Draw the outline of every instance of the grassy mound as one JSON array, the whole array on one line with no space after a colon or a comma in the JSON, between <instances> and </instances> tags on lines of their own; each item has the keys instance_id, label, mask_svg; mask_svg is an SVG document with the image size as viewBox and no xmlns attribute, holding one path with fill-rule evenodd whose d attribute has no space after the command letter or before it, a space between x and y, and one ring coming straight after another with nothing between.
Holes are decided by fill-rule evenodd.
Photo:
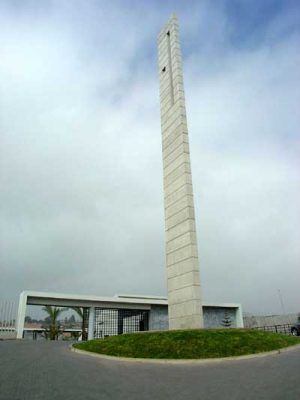
<instances>
[{"instance_id":1,"label":"grassy mound","mask_svg":"<svg viewBox=\"0 0 300 400\"><path fill-rule=\"evenodd\" d=\"M273 333L253 330L239 329L206 329L202 330L185 330L126 334L74 344L75 348L87 351L113 356L139 358L166 359L195 359L237 356L270 351L294 345L300 344L300 338Z\"/></svg>"}]
</instances>

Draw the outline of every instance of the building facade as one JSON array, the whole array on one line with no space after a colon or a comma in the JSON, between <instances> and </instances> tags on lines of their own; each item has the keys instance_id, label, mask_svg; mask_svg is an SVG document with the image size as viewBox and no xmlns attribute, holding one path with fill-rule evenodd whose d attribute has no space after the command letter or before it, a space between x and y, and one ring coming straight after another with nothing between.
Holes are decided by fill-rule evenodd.
<instances>
[{"instance_id":1,"label":"building facade","mask_svg":"<svg viewBox=\"0 0 300 400\"><path fill-rule=\"evenodd\" d=\"M82 307L88 315L87 319L88 339L101 338L109 336L135 332L165 330L169 329L168 316L168 300L164 297L150 296L118 295L111 297L88 296L43 292L25 291L20 294L17 322L17 338L22 339L24 335L24 324L27 305L66 307ZM241 305L228 303L219 304L205 303L203 305L204 328L239 328L243 327L243 323Z\"/></svg>"}]
</instances>

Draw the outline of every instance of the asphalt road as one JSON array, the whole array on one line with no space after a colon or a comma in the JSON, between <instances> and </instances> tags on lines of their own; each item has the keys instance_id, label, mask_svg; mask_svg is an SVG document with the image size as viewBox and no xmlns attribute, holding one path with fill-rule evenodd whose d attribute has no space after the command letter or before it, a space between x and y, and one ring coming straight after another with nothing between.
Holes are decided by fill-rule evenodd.
<instances>
[{"instance_id":1,"label":"asphalt road","mask_svg":"<svg viewBox=\"0 0 300 400\"><path fill-rule=\"evenodd\" d=\"M300 348L284 353L261 358L201 365L177 365L132 363L99 359L75 353L70 351L66 342L21 341L0 341L0 400L116 400L120 399L141 400L145 399L158 400L181 400L185 399L202 400L212 400L216 399L229 400L267 399L294 400L300 400Z\"/></svg>"}]
</instances>

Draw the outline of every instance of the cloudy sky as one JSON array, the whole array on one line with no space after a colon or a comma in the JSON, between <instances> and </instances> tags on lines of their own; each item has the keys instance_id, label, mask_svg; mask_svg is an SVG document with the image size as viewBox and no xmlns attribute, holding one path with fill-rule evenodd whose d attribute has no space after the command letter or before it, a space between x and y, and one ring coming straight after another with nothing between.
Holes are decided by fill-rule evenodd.
<instances>
[{"instance_id":1,"label":"cloudy sky","mask_svg":"<svg viewBox=\"0 0 300 400\"><path fill-rule=\"evenodd\" d=\"M162 166L156 36L172 12L177 14L180 25L198 236L201 275L204 300L242 303L244 311L256 314L282 313L278 291L280 289L286 313L300 311L300 237L299 148L300 100L297 47L299 42L299 31L297 2L285 0L170 1L34 0L0 0L0 144L1 148L0 181L0 299L16 300L21 290L33 290L102 295L121 293L166 295Z\"/></svg>"}]
</instances>

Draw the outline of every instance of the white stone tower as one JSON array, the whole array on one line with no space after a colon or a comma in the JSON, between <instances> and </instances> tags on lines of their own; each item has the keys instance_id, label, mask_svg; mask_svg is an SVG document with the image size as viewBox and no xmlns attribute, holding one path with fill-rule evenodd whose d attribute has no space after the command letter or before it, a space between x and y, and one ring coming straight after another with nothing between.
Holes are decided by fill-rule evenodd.
<instances>
[{"instance_id":1,"label":"white stone tower","mask_svg":"<svg viewBox=\"0 0 300 400\"><path fill-rule=\"evenodd\" d=\"M182 60L179 39L177 18L173 14L158 36L161 122L164 182L164 195L166 242L166 258L168 285L169 319L169 329L203 328L203 319L200 284L193 195L188 136L183 83Z\"/></svg>"}]
</instances>

